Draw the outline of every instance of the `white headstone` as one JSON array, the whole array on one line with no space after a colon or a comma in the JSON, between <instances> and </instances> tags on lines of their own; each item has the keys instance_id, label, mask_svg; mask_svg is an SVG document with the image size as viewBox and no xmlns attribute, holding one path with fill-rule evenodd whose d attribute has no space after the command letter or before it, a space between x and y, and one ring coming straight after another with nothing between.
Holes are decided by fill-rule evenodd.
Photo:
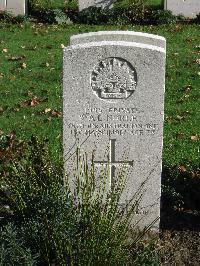
<instances>
[{"instance_id":1,"label":"white headstone","mask_svg":"<svg viewBox=\"0 0 200 266\"><path fill-rule=\"evenodd\" d=\"M80 0L78 1L79 3L79 11L80 11L87 8L91 6L106 8L108 8L112 7L113 1L114 0Z\"/></svg>"},{"instance_id":2,"label":"white headstone","mask_svg":"<svg viewBox=\"0 0 200 266\"><path fill-rule=\"evenodd\" d=\"M19 15L26 15L27 13L27 0L0 0L0 10L7 11L11 13L16 16Z\"/></svg>"},{"instance_id":3,"label":"white headstone","mask_svg":"<svg viewBox=\"0 0 200 266\"><path fill-rule=\"evenodd\" d=\"M171 12L175 15L182 15L186 17L193 18L195 18L198 13L199 15L200 11L200 0L165 0L165 9L168 10L173 11Z\"/></svg>"},{"instance_id":4,"label":"white headstone","mask_svg":"<svg viewBox=\"0 0 200 266\"><path fill-rule=\"evenodd\" d=\"M160 215L161 172L163 136L164 95L165 73L165 38L153 35L130 32L101 32L75 36L71 37L71 43L77 43L64 49L63 75L64 119L64 130L63 134L65 167L68 174L72 173L75 165L75 151L78 146L88 154L89 162L95 150L95 168L99 169L109 165L110 169L109 179L111 183L115 181L118 171L122 165L126 165L128 169L127 183L122 198L123 204L131 199L142 183L148 178L146 185L146 192L140 205L137 217L139 219L148 212L145 218L141 220L140 227L147 225ZM110 160L107 159L106 151L109 151ZM159 228L159 221L154 227Z\"/></svg>"},{"instance_id":5,"label":"white headstone","mask_svg":"<svg viewBox=\"0 0 200 266\"><path fill-rule=\"evenodd\" d=\"M70 44L73 45L90 42L109 41L114 41L112 40L119 41L134 42L152 45L161 47L166 48L166 44L160 36L155 35L146 33L129 31L98 31L100 32L85 33L72 36L71 36L70 40Z\"/></svg>"}]
</instances>

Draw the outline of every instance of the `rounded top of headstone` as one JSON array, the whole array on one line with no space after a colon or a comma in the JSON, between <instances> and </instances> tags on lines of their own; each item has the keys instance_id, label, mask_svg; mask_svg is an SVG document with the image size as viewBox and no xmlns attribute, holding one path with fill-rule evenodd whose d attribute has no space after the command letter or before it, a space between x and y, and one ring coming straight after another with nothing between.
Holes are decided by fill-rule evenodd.
<instances>
[{"instance_id":1,"label":"rounded top of headstone","mask_svg":"<svg viewBox=\"0 0 200 266\"><path fill-rule=\"evenodd\" d=\"M134 42L139 43L156 46L159 47L166 49L166 40L164 37L156 35L141 32L127 31L100 31L98 32L93 32L80 34L71 36L70 41L70 45L82 44L87 43L93 42L110 41L115 41Z\"/></svg>"}]
</instances>

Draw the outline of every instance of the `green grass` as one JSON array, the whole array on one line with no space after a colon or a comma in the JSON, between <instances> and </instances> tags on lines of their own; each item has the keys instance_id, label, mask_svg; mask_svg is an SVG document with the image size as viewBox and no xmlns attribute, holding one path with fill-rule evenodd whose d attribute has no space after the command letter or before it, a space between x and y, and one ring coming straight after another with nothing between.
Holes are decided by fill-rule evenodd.
<instances>
[{"instance_id":1,"label":"green grass","mask_svg":"<svg viewBox=\"0 0 200 266\"><path fill-rule=\"evenodd\" d=\"M102 30L130 30L147 32L164 36L167 40L167 66L165 110L164 147L163 160L164 164L171 165L195 165L199 164L199 119L200 115L199 104L199 65L197 60L199 57L198 37L199 25L179 25L143 26L89 26L83 25L63 26L31 24L18 25L0 24L0 130L7 134L14 130L21 139L29 139L32 134L44 138L49 138L50 153L57 158L60 156L62 144L62 118L60 114L62 110L62 53L61 44L68 45L70 36L79 33ZM44 112L46 108L50 108L49 112ZM36 100L32 99L37 96ZM33 106L30 106L31 101Z\"/></svg>"},{"instance_id":2,"label":"green grass","mask_svg":"<svg viewBox=\"0 0 200 266\"><path fill-rule=\"evenodd\" d=\"M152 6L161 7L163 6L163 0L148 0L146 1L148 5Z\"/></svg>"},{"instance_id":3,"label":"green grass","mask_svg":"<svg viewBox=\"0 0 200 266\"><path fill-rule=\"evenodd\" d=\"M65 0L30 0L29 3L31 5L41 8L50 8L54 9L61 8L65 7Z\"/></svg>"}]
</instances>

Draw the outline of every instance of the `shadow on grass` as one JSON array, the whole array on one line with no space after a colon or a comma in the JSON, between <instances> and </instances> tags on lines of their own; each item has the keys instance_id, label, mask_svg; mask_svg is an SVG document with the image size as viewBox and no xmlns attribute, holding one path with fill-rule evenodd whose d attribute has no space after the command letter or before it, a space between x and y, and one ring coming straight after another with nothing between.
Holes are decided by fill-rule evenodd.
<instances>
[{"instance_id":1,"label":"shadow on grass","mask_svg":"<svg viewBox=\"0 0 200 266\"><path fill-rule=\"evenodd\" d=\"M185 167L182 167L177 167L171 168L167 167L163 167L162 180L161 215L161 220L160 225L162 230L176 230L180 231L187 230L196 231L200 231L200 167L193 167L193 170L187 171Z\"/></svg>"}]
</instances>

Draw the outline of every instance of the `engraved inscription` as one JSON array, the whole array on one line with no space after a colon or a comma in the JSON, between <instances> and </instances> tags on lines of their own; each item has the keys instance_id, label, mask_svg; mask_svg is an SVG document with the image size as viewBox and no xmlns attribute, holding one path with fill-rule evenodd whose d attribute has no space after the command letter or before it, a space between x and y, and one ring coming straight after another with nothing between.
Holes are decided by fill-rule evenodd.
<instances>
[{"instance_id":1,"label":"engraved inscription","mask_svg":"<svg viewBox=\"0 0 200 266\"><path fill-rule=\"evenodd\" d=\"M138 136L145 136L145 137L157 135L159 130L159 126L156 121L148 120L144 120L143 115L143 111L135 107L128 107L120 108L111 107L107 109L103 110L102 108L96 107L91 108L85 108L84 112L79 116L80 118L79 123L74 124L69 122L68 127L72 135L78 134L88 136L93 135L96 137L105 135L110 137L115 136L123 136L127 135Z\"/></svg>"},{"instance_id":2,"label":"engraved inscription","mask_svg":"<svg viewBox=\"0 0 200 266\"><path fill-rule=\"evenodd\" d=\"M98 66L95 67L91 75L91 86L93 90L98 97L102 99L125 99L131 96L136 89L137 77L136 71L130 63L124 59L111 57L105 59L100 62Z\"/></svg>"}]
</instances>

